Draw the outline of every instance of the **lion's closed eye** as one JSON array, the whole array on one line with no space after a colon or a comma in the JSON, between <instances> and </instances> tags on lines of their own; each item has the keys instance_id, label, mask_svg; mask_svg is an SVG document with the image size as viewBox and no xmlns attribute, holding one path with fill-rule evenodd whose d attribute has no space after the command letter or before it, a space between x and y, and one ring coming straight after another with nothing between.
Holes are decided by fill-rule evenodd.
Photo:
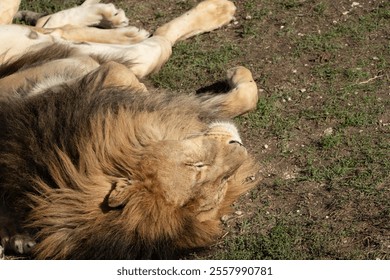
<instances>
[{"instance_id":1,"label":"lion's closed eye","mask_svg":"<svg viewBox=\"0 0 390 280\"><path fill-rule=\"evenodd\" d=\"M201 162L189 163L185 164L188 166L194 167L198 169L206 168L206 167L210 166L210 164L200 161Z\"/></svg>"}]
</instances>

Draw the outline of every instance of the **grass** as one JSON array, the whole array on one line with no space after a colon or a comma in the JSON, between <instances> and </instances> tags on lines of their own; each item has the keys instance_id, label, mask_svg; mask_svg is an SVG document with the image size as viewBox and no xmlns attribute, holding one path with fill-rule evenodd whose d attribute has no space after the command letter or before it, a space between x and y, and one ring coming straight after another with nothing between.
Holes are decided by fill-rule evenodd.
<instances>
[{"instance_id":1,"label":"grass","mask_svg":"<svg viewBox=\"0 0 390 280\"><path fill-rule=\"evenodd\" d=\"M230 259L390 259L390 165L389 161L390 107L389 85L390 81L390 48L389 37L390 1L359 1L362 7L351 7L351 1L341 1L336 5L332 0L286 0L270 1L243 0L234 1L238 8L236 17L237 24L181 42L174 47L172 57L160 72L150 77L149 81L156 87L168 90L193 92L223 79L227 68L243 64L252 70L259 87L264 89L255 111L236 119L249 150L263 166L260 174L265 178L260 185L233 206L245 213L240 217L232 216L225 226L228 235L206 250L192 254L190 258ZM172 16L176 16L193 5L195 1L151 1L140 3L134 0L115 2L131 14L136 12L143 25L155 27ZM65 7L63 1L23 1L23 8L38 11L53 11ZM67 1L67 8L80 1Z\"/></svg>"},{"instance_id":2,"label":"grass","mask_svg":"<svg viewBox=\"0 0 390 280\"><path fill-rule=\"evenodd\" d=\"M232 241L228 240L223 243L225 249L214 256L213 257L217 259L243 259L247 260L256 259L300 259L303 257L295 249L296 244L299 242L299 228L284 223L279 221L272 227L267 235L245 235L238 237ZM247 225L249 228L251 225Z\"/></svg>"},{"instance_id":3,"label":"grass","mask_svg":"<svg viewBox=\"0 0 390 280\"><path fill-rule=\"evenodd\" d=\"M20 10L28 10L36 12L52 13L63 9L70 8L76 5L80 5L80 1L75 0L65 1L56 1L42 0L38 1L28 0L23 0L22 2L21 0Z\"/></svg>"},{"instance_id":4,"label":"grass","mask_svg":"<svg viewBox=\"0 0 390 280\"><path fill-rule=\"evenodd\" d=\"M379 138L370 137L364 134L343 135L339 134L324 136L319 142L317 148L309 151L305 151L306 167L305 175L301 180L309 180L325 182L329 188L349 188L358 190L367 193L377 193L376 188L390 176L390 163L386 159L390 145L384 135ZM315 160L321 157L321 161Z\"/></svg>"},{"instance_id":5,"label":"grass","mask_svg":"<svg viewBox=\"0 0 390 280\"><path fill-rule=\"evenodd\" d=\"M176 45L172 56L165 66L161 70L160 72L152 76L151 79L156 87L161 87L173 90L191 89L195 83L199 85L197 86L206 85L212 81L221 80L221 74L224 74L228 64L231 59L240 53L239 49L234 44L226 44L218 46L206 52L202 50L201 42L202 38L198 37L188 42L181 42ZM183 79L182 71L189 71L194 74Z\"/></svg>"}]
</instances>

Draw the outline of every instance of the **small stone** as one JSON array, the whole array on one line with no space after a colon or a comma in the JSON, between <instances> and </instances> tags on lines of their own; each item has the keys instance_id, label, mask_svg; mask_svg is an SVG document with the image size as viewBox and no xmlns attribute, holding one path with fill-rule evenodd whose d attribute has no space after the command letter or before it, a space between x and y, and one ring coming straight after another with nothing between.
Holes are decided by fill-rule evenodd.
<instances>
[{"instance_id":1,"label":"small stone","mask_svg":"<svg viewBox=\"0 0 390 280\"><path fill-rule=\"evenodd\" d=\"M251 20L253 18L249 15L248 15L244 18L247 20Z\"/></svg>"},{"instance_id":2,"label":"small stone","mask_svg":"<svg viewBox=\"0 0 390 280\"><path fill-rule=\"evenodd\" d=\"M262 147L264 147L264 149L268 149L270 147L266 144Z\"/></svg>"},{"instance_id":3,"label":"small stone","mask_svg":"<svg viewBox=\"0 0 390 280\"><path fill-rule=\"evenodd\" d=\"M334 131L332 127L328 127L330 128L325 129L323 133L324 133L325 136L329 136L333 134Z\"/></svg>"},{"instance_id":4,"label":"small stone","mask_svg":"<svg viewBox=\"0 0 390 280\"><path fill-rule=\"evenodd\" d=\"M227 222L230 218L230 216L229 215L225 215L221 217L221 221L223 222Z\"/></svg>"},{"instance_id":5,"label":"small stone","mask_svg":"<svg viewBox=\"0 0 390 280\"><path fill-rule=\"evenodd\" d=\"M299 90L301 93L305 93L307 91L306 88L302 88Z\"/></svg>"},{"instance_id":6,"label":"small stone","mask_svg":"<svg viewBox=\"0 0 390 280\"><path fill-rule=\"evenodd\" d=\"M243 215L243 212L238 210L239 211L235 211L235 215L239 216Z\"/></svg>"}]
</instances>

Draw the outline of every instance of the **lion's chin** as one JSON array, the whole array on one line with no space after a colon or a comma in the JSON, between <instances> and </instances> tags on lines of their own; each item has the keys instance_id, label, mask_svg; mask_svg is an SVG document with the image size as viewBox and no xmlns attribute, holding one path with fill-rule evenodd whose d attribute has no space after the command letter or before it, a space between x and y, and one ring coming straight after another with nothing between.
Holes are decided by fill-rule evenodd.
<instances>
[{"instance_id":1,"label":"lion's chin","mask_svg":"<svg viewBox=\"0 0 390 280\"><path fill-rule=\"evenodd\" d=\"M197 220L199 220L201 222L212 220L215 220L217 218L218 212L218 208L210 208L210 209L202 211L203 212L198 213L197 217L196 215Z\"/></svg>"},{"instance_id":2,"label":"lion's chin","mask_svg":"<svg viewBox=\"0 0 390 280\"><path fill-rule=\"evenodd\" d=\"M213 198L211 200L203 201L202 205L198 208L199 213L195 217L201 222L209 220L214 220L219 218L218 215L220 207L226 194L228 185L227 182L229 180L224 180L220 186L218 187L217 192L213 195L215 196L208 196Z\"/></svg>"}]
</instances>

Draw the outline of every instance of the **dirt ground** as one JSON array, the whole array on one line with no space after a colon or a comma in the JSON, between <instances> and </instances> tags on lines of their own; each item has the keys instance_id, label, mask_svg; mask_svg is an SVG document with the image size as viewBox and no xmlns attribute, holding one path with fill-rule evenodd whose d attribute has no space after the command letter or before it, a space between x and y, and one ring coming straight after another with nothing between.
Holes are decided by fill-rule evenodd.
<instances>
[{"instance_id":1,"label":"dirt ground","mask_svg":"<svg viewBox=\"0 0 390 280\"><path fill-rule=\"evenodd\" d=\"M206 88L217 88L229 67L241 65L251 69L259 88L260 100L256 111L236 119L248 149L262 166L260 173L263 179L257 188L240 199L235 205L233 214L223 218L225 233L217 243L210 247L182 256L192 259L390 259L390 134L390 82L390 5L389 1L361 0L356 1L342 0L236 0L237 11L235 21L223 28L182 42L174 48L172 58L162 70L145 81L148 86L176 91L180 94L199 92ZM194 0L138 1L132 0L112 1L118 6L124 8L132 24L152 31L166 21L179 15L198 2ZM35 9L58 9L56 5L43 1L25 1L26 8Z\"/></svg>"}]
</instances>

